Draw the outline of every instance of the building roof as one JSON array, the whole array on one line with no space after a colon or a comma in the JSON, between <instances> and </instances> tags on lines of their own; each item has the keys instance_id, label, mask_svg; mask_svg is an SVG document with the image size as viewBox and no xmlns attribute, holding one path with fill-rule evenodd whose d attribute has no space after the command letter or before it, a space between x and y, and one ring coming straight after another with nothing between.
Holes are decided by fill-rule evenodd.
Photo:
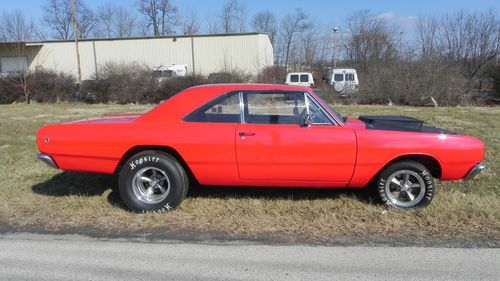
<instances>
[{"instance_id":1,"label":"building roof","mask_svg":"<svg viewBox=\"0 0 500 281\"><path fill-rule=\"evenodd\" d=\"M233 33L211 34L205 34L183 35L179 35L157 36L135 37L111 38L95 38L79 39L78 42L107 41L132 40L157 39L167 39L186 38L209 37L218 37L237 36L260 35L260 34L269 36L269 33L259 32L249 32L247 33ZM74 39L70 39L66 40L45 40L23 41L10 41L0 42L0 46L2 44L9 44L24 43L27 45L33 45L47 43L70 42L74 42Z\"/></svg>"}]
</instances>

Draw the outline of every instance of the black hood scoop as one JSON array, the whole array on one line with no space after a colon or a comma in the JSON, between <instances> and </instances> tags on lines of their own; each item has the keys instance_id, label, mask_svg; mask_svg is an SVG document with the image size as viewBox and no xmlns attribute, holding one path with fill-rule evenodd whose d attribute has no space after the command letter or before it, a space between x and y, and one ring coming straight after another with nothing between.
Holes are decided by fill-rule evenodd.
<instances>
[{"instance_id":1,"label":"black hood scoop","mask_svg":"<svg viewBox=\"0 0 500 281\"><path fill-rule=\"evenodd\" d=\"M363 121L368 129L381 130L403 131L414 132L440 133L445 134L453 134L453 132L448 131L444 129L422 125L425 122L412 117L397 115L367 115L365 116L360 116L359 120Z\"/></svg>"}]
</instances>

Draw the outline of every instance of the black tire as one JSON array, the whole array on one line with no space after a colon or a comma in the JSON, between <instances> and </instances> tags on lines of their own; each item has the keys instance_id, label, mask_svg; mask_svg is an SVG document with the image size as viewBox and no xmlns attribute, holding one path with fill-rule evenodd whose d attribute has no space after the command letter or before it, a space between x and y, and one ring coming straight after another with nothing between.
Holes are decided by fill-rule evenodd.
<instances>
[{"instance_id":1,"label":"black tire","mask_svg":"<svg viewBox=\"0 0 500 281\"><path fill-rule=\"evenodd\" d=\"M430 204L434 196L436 189L433 176L426 167L419 163L414 161L402 161L391 164L382 171L378 177L376 183L377 192L382 203L400 209L408 209L425 207Z\"/></svg>"},{"instance_id":2,"label":"black tire","mask_svg":"<svg viewBox=\"0 0 500 281\"><path fill-rule=\"evenodd\" d=\"M145 151L137 154L130 158L122 168L120 172L119 181L119 190L120 196L125 205L131 210L135 212L145 213L154 212L159 213L172 210L179 206L187 194L189 182L186 172L176 159L170 155L159 151Z\"/></svg>"}]
</instances>

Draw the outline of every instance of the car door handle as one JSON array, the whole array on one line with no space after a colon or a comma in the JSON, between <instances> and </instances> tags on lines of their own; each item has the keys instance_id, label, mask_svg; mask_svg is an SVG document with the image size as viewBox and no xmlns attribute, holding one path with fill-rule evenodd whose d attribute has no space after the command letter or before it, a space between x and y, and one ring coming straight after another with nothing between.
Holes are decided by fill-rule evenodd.
<instances>
[{"instance_id":1,"label":"car door handle","mask_svg":"<svg viewBox=\"0 0 500 281\"><path fill-rule=\"evenodd\" d=\"M244 137L249 136L253 136L256 134L253 132L239 132L239 136L243 138Z\"/></svg>"}]
</instances>

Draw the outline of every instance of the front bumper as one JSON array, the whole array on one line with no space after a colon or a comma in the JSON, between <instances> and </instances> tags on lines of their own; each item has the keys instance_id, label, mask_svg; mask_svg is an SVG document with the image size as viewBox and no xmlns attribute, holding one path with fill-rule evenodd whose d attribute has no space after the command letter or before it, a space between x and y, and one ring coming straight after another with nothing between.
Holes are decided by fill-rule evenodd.
<instances>
[{"instance_id":1,"label":"front bumper","mask_svg":"<svg viewBox=\"0 0 500 281\"><path fill-rule=\"evenodd\" d=\"M471 180L478 174L486 167L486 165L482 163L479 163L476 165L469 171L464 179L467 180Z\"/></svg>"},{"instance_id":2,"label":"front bumper","mask_svg":"<svg viewBox=\"0 0 500 281\"><path fill-rule=\"evenodd\" d=\"M43 153L38 153L37 156L38 160L39 159L50 167L56 169L58 169L58 167L54 160L53 161L52 157Z\"/></svg>"}]
</instances>

